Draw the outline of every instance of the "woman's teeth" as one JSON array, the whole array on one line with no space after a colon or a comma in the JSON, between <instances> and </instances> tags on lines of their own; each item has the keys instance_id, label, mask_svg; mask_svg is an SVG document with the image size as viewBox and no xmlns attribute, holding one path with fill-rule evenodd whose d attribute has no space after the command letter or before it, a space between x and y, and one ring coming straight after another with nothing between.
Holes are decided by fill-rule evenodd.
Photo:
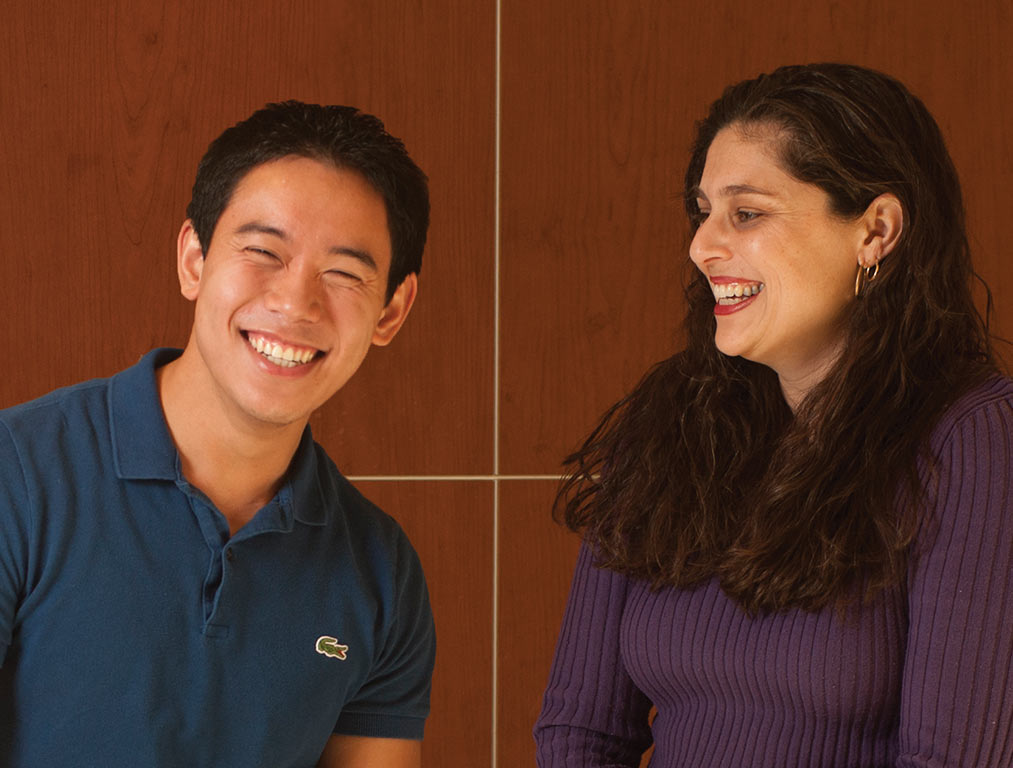
<instances>
[{"instance_id":1,"label":"woman's teeth","mask_svg":"<svg viewBox=\"0 0 1013 768\"><path fill-rule=\"evenodd\" d=\"M761 292L764 287L764 283L720 283L722 284L710 283L716 303L723 305L730 305L739 303L745 299L757 294Z\"/></svg>"},{"instance_id":2,"label":"woman's teeth","mask_svg":"<svg viewBox=\"0 0 1013 768\"><path fill-rule=\"evenodd\" d=\"M293 367L307 363L315 357L316 351L312 349L301 349L270 342L261 337L248 336L248 341L253 348L271 362L282 367Z\"/></svg>"}]
</instances>

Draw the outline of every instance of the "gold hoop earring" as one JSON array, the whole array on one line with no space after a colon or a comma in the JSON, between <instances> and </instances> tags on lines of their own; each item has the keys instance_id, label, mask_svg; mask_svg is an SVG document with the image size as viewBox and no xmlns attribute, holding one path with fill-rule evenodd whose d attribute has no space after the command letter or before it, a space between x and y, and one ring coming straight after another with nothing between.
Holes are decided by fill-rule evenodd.
<instances>
[{"instance_id":1,"label":"gold hoop earring","mask_svg":"<svg viewBox=\"0 0 1013 768\"><path fill-rule=\"evenodd\" d=\"M878 276L879 266L878 260L872 267L864 267L859 263L856 275L855 288L855 294L856 298L859 296L863 282L872 282Z\"/></svg>"}]
</instances>

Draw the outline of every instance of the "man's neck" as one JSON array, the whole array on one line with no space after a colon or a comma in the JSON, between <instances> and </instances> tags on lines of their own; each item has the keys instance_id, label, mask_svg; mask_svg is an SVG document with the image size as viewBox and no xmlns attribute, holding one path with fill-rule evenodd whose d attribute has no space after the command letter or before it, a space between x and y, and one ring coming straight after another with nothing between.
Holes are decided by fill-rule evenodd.
<instances>
[{"instance_id":1,"label":"man's neck","mask_svg":"<svg viewBox=\"0 0 1013 768\"><path fill-rule=\"evenodd\" d=\"M276 494L300 441L305 424L270 425L228 411L215 392L206 386L200 371L194 371L189 357L195 350L189 349L180 358L156 370L159 394L168 429L180 456L183 475L189 483L203 491L225 517L233 534L247 522Z\"/></svg>"}]
</instances>

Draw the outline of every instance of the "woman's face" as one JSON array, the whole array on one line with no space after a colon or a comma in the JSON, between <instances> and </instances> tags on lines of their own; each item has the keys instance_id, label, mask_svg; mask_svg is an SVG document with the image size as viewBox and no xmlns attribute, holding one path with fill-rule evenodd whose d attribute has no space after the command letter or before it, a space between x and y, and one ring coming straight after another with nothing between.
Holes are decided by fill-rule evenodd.
<instances>
[{"instance_id":1,"label":"woman's face","mask_svg":"<svg viewBox=\"0 0 1013 768\"><path fill-rule=\"evenodd\" d=\"M778 373L787 401L794 406L822 378L839 353L843 336L843 322L849 303L854 300L854 284L860 249L866 236L861 217L850 222L831 213L829 197L818 187L796 180L778 165L776 131L760 128L745 133L734 124L720 131L712 142L696 195L702 218L690 248L690 257L709 281L715 296L716 344L721 352L767 365Z\"/></svg>"}]
</instances>

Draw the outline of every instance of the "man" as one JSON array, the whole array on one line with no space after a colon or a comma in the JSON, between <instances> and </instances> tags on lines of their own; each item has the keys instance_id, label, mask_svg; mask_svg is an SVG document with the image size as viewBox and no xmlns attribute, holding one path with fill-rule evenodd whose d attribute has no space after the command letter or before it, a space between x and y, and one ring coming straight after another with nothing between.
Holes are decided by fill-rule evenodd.
<instances>
[{"instance_id":1,"label":"man","mask_svg":"<svg viewBox=\"0 0 1013 768\"><path fill-rule=\"evenodd\" d=\"M65 389L0 413L0 765L37 766L418 766L436 644L426 588L417 557L398 525L356 493L310 436L307 420L358 368L371 344L387 345L401 327L414 301L430 210L425 176L377 119L353 109L288 103L269 105L215 139L200 164L176 253L181 292L196 304L192 332L184 351L156 350L119 375Z\"/></svg>"}]
</instances>

